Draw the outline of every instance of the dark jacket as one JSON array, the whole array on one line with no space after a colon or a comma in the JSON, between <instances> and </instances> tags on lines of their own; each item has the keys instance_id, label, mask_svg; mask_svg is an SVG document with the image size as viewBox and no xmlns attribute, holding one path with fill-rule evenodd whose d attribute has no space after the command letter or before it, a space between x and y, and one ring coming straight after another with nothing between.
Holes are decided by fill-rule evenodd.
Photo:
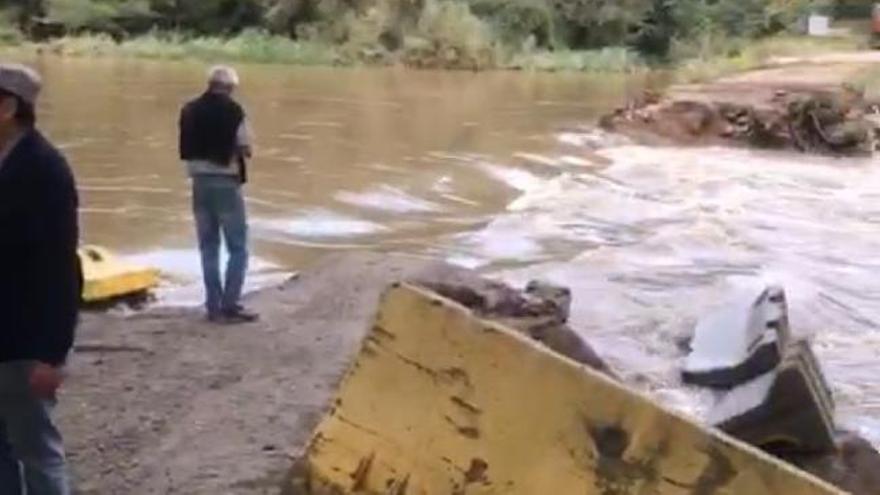
<instances>
[{"instance_id":1,"label":"dark jacket","mask_svg":"<svg viewBox=\"0 0 880 495\"><path fill-rule=\"evenodd\" d=\"M36 360L54 365L63 364L72 345L82 290L82 273L77 255L78 235L78 200L73 176L64 157L35 129L24 135L0 167L0 362L19 360Z\"/></svg>"},{"instance_id":2,"label":"dark jacket","mask_svg":"<svg viewBox=\"0 0 880 495\"><path fill-rule=\"evenodd\" d=\"M206 160L221 166L230 166L238 155L238 130L245 117L243 108L228 95L209 91L185 105L181 112L179 124L180 130L179 150L181 159L185 161L198 160Z\"/></svg>"}]
</instances>

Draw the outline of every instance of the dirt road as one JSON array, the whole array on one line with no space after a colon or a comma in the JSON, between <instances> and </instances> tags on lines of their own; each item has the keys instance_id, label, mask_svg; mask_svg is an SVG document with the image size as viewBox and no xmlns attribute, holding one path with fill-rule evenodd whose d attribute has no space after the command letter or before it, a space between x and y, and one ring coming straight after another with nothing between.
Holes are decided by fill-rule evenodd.
<instances>
[{"instance_id":1,"label":"dirt road","mask_svg":"<svg viewBox=\"0 0 880 495\"><path fill-rule=\"evenodd\" d=\"M728 76L708 83L684 85L673 87L668 94L670 99L720 102L761 107L767 105L778 91L782 90L795 92L823 90L830 91L836 90L845 84L857 84L863 73L874 68L880 68L880 51L863 51L826 54L802 57L779 57L770 59L766 68Z\"/></svg>"}]
</instances>

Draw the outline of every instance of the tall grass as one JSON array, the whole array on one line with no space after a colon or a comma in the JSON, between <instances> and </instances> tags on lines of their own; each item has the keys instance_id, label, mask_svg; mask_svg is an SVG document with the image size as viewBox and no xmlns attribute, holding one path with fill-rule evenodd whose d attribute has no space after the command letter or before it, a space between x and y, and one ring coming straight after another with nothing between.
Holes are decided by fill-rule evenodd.
<instances>
[{"instance_id":1,"label":"tall grass","mask_svg":"<svg viewBox=\"0 0 880 495\"><path fill-rule=\"evenodd\" d=\"M880 102L880 67L875 66L862 72L857 78L853 85L864 92L865 96L869 101Z\"/></svg>"},{"instance_id":2,"label":"tall grass","mask_svg":"<svg viewBox=\"0 0 880 495\"><path fill-rule=\"evenodd\" d=\"M208 37L192 37L177 33L153 33L132 38L118 43L106 35L82 35L62 38L52 42L46 47L50 52L67 56L126 56L170 60L190 58L211 61L224 60L263 63L277 63L303 65L331 65L337 62L337 53L331 46L315 42L297 41L286 37L273 35L257 30L247 30L232 38Z\"/></svg>"},{"instance_id":3,"label":"tall grass","mask_svg":"<svg viewBox=\"0 0 880 495\"><path fill-rule=\"evenodd\" d=\"M516 47L499 41L495 28L472 14L463 4L427 0L413 31L403 39L401 49L396 52L384 50L379 39L389 24L384 14L364 19L349 18L345 21L346 41L342 43L319 37L307 37L297 40L256 29L246 30L234 37L192 36L174 32L154 32L117 42L107 35L87 34L66 37L44 44L23 44L33 49L69 56L119 56L161 59L189 59L306 65L340 65L400 63L413 67L470 69L505 69L543 71L571 71L609 73L630 73L648 69L645 61L630 48L612 47L593 50L540 49L527 41ZM781 57L799 56L863 48L864 41L858 37L816 38L784 36L753 40L730 39L717 36L673 44L673 55L676 80L680 82L704 82L730 74L771 65ZM0 45L21 45L23 39L20 32L0 21Z\"/></svg>"},{"instance_id":4,"label":"tall grass","mask_svg":"<svg viewBox=\"0 0 880 495\"><path fill-rule=\"evenodd\" d=\"M619 47L612 47L594 50L576 51L571 50L539 51L515 54L504 64L505 68L539 71L572 71L606 73L628 73L643 70L646 66L640 56L630 49Z\"/></svg>"}]
</instances>

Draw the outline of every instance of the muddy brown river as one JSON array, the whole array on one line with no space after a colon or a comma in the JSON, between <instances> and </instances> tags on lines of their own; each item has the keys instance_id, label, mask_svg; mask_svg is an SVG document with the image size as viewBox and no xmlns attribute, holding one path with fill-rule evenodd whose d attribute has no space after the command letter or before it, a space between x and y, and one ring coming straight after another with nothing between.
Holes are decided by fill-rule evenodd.
<instances>
[{"instance_id":1,"label":"muddy brown river","mask_svg":"<svg viewBox=\"0 0 880 495\"><path fill-rule=\"evenodd\" d=\"M252 66L242 68L242 94L256 133L257 151L247 192L253 239L252 285L265 284L331 250L376 249L437 258L489 271L515 283L542 276L574 288L574 323L627 378L684 413L702 416L712 397L680 387L676 372L681 356L674 341L735 289L768 281L786 286L796 333L811 336L835 390L841 422L880 443L880 174L871 160L841 160L724 149L657 149L631 145L594 129L595 118L642 85L624 77L509 73L440 73L393 70L300 69ZM198 268L189 209L188 183L176 155L176 121L179 104L202 88L205 67L200 64L47 58L36 62L48 81L41 114L43 126L72 158L82 190L85 239L164 270L166 282L161 301L170 304L198 303Z\"/></svg>"}]
</instances>

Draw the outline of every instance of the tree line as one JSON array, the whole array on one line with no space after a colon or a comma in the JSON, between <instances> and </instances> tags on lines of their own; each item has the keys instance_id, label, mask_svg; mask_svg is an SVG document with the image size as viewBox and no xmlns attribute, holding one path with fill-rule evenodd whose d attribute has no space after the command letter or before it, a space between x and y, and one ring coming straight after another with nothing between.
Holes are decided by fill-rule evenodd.
<instances>
[{"instance_id":1,"label":"tree line","mask_svg":"<svg viewBox=\"0 0 880 495\"><path fill-rule=\"evenodd\" d=\"M494 42L519 48L523 45L550 50L563 49L583 50L614 46L628 47L648 57L666 58L675 44L708 37L753 38L770 35L790 28L811 11L824 11L856 16L869 14L873 0L425 0L0 0L0 6L9 22L15 23L27 35L34 37L75 33L108 33L120 38L156 31L171 31L199 35L232 36L244 30L255 29L295 39L316 40L337 45L355 42L388 50L400 48L409 38L430 37L424 32L436 28L437 20L425 22L426 15L441 16L445 36L473 37L477 28L481 37L490 36Z\"/></svg>"}]
</instances>

